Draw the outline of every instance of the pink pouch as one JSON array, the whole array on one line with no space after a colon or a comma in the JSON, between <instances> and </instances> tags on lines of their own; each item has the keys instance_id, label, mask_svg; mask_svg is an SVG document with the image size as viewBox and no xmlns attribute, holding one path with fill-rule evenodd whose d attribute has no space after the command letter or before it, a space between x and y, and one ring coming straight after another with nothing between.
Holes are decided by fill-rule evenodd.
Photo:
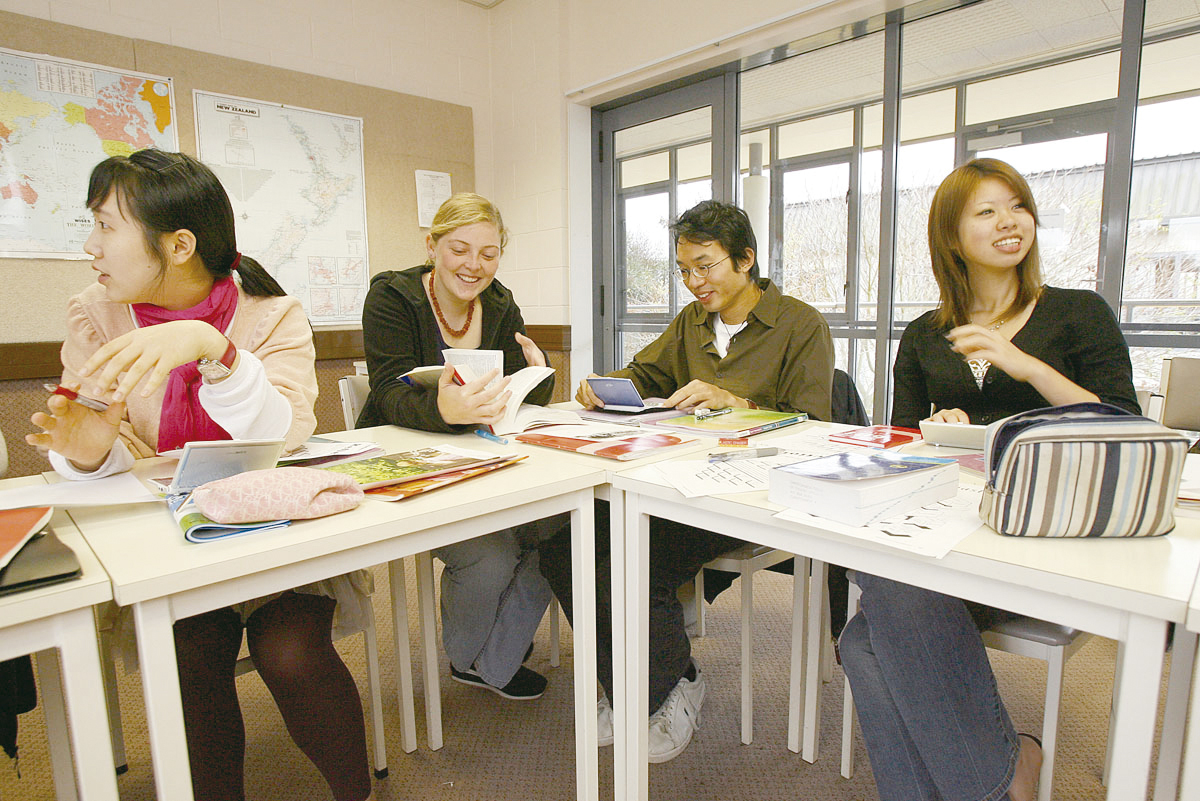
<instances>
[{"instance_id":1,"label":"pink pouch","mask_svg":"<svg viewBox=\"0 0 1200 801\"><path fill-rule=\"evenodd\" d=\"M351 476L320 469L297 467L281 467L270 469L250 471L204 484L193 492L193 501L202 514L217 523L233 524L282 519L309 519L338 513L357 507L364 497L363 491Z\"/></svg>"}]
</instances>

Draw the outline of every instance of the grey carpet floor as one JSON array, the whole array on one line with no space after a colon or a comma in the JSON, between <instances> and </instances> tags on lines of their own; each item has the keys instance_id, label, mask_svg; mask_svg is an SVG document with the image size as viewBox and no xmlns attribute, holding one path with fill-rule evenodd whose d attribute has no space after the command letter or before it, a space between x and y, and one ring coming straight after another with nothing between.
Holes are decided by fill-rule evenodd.
<instances>
[{"instance_id":1,"label":"grey carpet floor","mask_svg":"<svg viewBox=\"0 0 1200 801\"><path fill-rule=\"evenodd\" d=\"M694 641L694 656L707 674L708 690L701 726L691 746L671 763L649 766L651 798L699 801L804 799L808 801L853 801L877 798L861 739L856 745L856 772L850 781L839 776L842 672L835 667L833 681L824 685L820 747L817 761L811 765L786 749L786 707L792 579L767 572L757 577L754 680L755 721L753 745L739 744L739 593L727 590L708 611L708 636ZM376 601L390 777L376 783L377 798L416 801L562 801L575 797L571 642L569 626L562 625L562 665L549 666L548 625L544 620L529 665L550 677L548 693L535 702L515 702L449 681L447 662L442 655L444 747L435 753L427 748L419 664L415 666L419 750L409 755L400 750L393 659L393 635L385 570L378 568ZM1088 801L1105 798L1101 783L1116 646L1110 641L1093 637L1067 664L1054 799ZM319 774L293 744L263 683L253 673L237 680L247 727L246 790L249 801L285 799L324 801L331 797ZM40 709L20 717L21 778L10 762L0 763L0 799L54 800L44 722ZM149 801L155 797L139 676L118 671L130 771L117 780L122 801ZM1044 663L994 652L992 658L1005 701L1019 730L1041 732L1045 670ZM337 643L362 689L366 679L360 637ZM612 748L600 753L601 798L612 798ZM410 600L412 648L416 656L415 594ZM414 593L410 559L410 594Z\"/></svg>"}]
</instances>

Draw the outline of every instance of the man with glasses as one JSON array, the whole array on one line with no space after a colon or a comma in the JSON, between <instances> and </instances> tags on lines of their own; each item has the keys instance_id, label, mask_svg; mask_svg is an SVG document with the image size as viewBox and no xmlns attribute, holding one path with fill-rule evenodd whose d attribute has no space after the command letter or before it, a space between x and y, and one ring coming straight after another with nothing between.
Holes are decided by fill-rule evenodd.
<instances>
[{"instance_id":1,"label":"man with glasses","mask_svg":"<svg viewBox=\"0 0 1200 801\"><path fill-rule=\"evenodd\" d=\"M676 263L685 286L697 299L682 310L663 334L638 353L627 367L608 375L631 379L642 396L666 397L665 405L682 409L742 407L805 412L813 419L830 420L833 352L828 326L815 308L784 294L768 279L759 277L756 240L746 213L729 204L706 200L683 214L670 228L676 244ZM650 531L650 569L649 762L670 761L686 748L698 723L705 692L705 679L692 659L678 589L691 580L706 562L743 544L738 539L652 517ZM596 503L597 604L599 651L598 675L607 695L598 704L598 726L601 745L613 743L610 580L608 504ZM570 545L568 525L541 545L541 568L567 614L571 615ZM588 409L603 406L586 381L581 382L575 399Z\"/></svg>"}]
</instances>

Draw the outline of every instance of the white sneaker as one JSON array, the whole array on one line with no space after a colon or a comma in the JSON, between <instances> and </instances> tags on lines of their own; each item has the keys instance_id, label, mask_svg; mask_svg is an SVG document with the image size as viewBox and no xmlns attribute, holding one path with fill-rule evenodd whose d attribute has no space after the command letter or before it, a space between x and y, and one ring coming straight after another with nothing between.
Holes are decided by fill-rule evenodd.
<instances>
[{"instance_id":1,"label":"white sneaker","mask_svg":"<svg viewBox=\"0 0 1200 801\"><path fill-rule=\"evenodd\" d=\"M685 677L680 679L663 704L650 718L648 737L648 762L653 763L663 763L675 758L686 748L700 723L702 706L706 691L705 680L698 666L693 662L696 672L695 680L690 681Z\"/></svg>"},{"instance_id":2,"label":"white sneaker","mask_svg":"<svg viewBox=\"0 0 1200 801\"><path fill-rule=\"evenodd\" d=\"M602 695L597 704L597 724L598 746L603 747L614 745L614 713L609 700L606 695Z\"/></svg>"}]
</instances>

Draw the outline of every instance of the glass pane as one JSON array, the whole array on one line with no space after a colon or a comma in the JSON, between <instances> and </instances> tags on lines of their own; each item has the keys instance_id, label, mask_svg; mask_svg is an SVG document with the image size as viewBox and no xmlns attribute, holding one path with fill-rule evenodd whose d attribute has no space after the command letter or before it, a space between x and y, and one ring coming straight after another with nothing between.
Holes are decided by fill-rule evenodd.
<instances>
[{"instance_id":1,"label":"glass pane","mask_svg":"<svg viewBox=\"0 0 1200 801\"><path fill-rule=\"evenodd\" d=\"M630 159L619 162L620 176L620 187L623 189L669 181L670 175L670 158L669 153L663 152L638 158Z\"/></svg>"},{"instance_id":2,"label":"glass pane","mask_svg":"<svg viewBox=\"0 0 1200 801\"><path fill-rule=\"evenodd\" d=\"M1140 74L1139 99L1146 99L1157 96L1195 90L1200 72L1200 33L1148 45L1143 48Z\"/></svg>"},{"instance_id":3,"label":"glass pane","mask_svg":"<svg viewBox=\"0 0 1200 801\"><path fill-rule=\"evenodd\" d=\"M782 265L778 276L781 291L802 299L824 313L845 313L846 307L848 213L847 208L850 169L848 162L826 166L788 171L783 175L783 200L784 204Z\"/></svg>"},{"instance_id":4,"label":"glass pane","mask_svg":"<svg viewBox=\"0 0 1200 801\"><path fill-rule=\"evenodd\" d=\"M740 139L739 170L743 172L752 168L750 144L754 143L761 146L761 158L759 165L765 164L769 161L771 150L770 145L771 131L768 127L755 131L742 133Z\"/></svg>"},{"instance_id":5,"label":"glass pane","mask_svg":"<svg viewBox=\"0 0 1200 801\"><path fill-rule=\"evenodd\" d=\"M619 343L618 350L618 359L620 367L629 364L632 360L634 355L659 336L660 332L632 331L623 331L618 334Z\"/></svg>"},{"instance_id":6,"label":"glass pane","mask_svg":"<svg viewBox=\"0 0 1200 801\"><path fill-rule=\"evenodd\" d=\"M669 242L667 231L668 196L666 192L624 199L624 241L619 244L623 252L624 276L624 313L668 313L670 306L669 296L672 267L670 263Z\"/></svg>"},{"instance_id":7,"label":"glass pane","mask_svg":"<svg viewBox=\"0 0 1200 801\"><path fill-rule=\"evenodd\" d=\"M712 164L711 141L684 148L680 148L677 152L677 180L681 182L693 180L699 178L711 178Z\"/></svg>"},{"instance_id":8,"label":"glass pane","mask_svg":"<svg viewBox=\"0 0 1200 801\"><path fill-rule=\"evenodd\" d=\"M1145 323L1200 323L1200 196L1195 189L1200 186L1200 138L1195 131L1200 116L1200 96L1139 106L1135 136L1135 152L1122 305L1122 321ZM1200 76L1191 76L1192 83L1200 83Z\"/></svg>"},{"instance_id":9,"label":"glass pane","mask_svg":"<svg viewBox=\"0 0 1200 801\"><path fill-rule=\"evenodd\" d=\"M784 159L853 147L854 112L846 112L814 118L780 126L778 130L779 146L779 158Z\"/></svg>"},{"instance_id":10,"label":"glass pane","mask_svg":"<svg viewBox=\"0 0 1200 801\"><path fill-rule=\"evenodd\" d=\"M712 184L710 178L686 183L680 183L677 188L677 199L676 206L678 215L683 213L702 201L712 199Z\"/></svg>"},{"instance_id":11,"label":"glass pane","mask_svg":"<svg viewBox=\"0 0 1200 801\"><path fill-rule=\"evenodd\" d=\"M1058 287L1096 289L1101 229L1101 209L1107 135L1093 135L979 152L978 156L999 158L1009 163L1025 177L1033 193L1041 223L1037 235L1044 281Z\"/></svg>"},{"instance_id":12,"label":"glass pane","mask_svg":"<svg viewBox=\"0 0 1200 801\"><path fill-rule=\"evenodd\" d=\"M901 103L900 134L902 142L954 134L955 128L956 104L957 90L949 89L943 91L905 97Z\"/></svg>"},{"instance_id":13,"label":"glass pane","mask_svg":"<svg viewBox=\"0 0 1200 801\"><path fill-rule=\"evenodd\" d=\"M1014 117L1110 99L1116 96L1120 54L1113 52L971 84L967 87L965 120L967 124Z\"/></svg>"},{"instance_id":14,"label":"glass pane","mask_svg":"<svg viewBox=\"0 0 1200 801\"><path fill-rule=\"evenodd\" d=\"M1163 360L1168 357L1179 357L1200 358L1200 349L1136 347L1131 347L1130 352L1134 375L1134 385L1137 390L1148 390L1155 393L1160 392L1160 383Z\"/></svg>"},{"instance_id":15,"label":"glass pane","mask_svg":"<svg viewBox=\"0 0 1200 801\"><path fill-rule=\"evenodd\" d=\"M1009 0L987 0L906 24L904 30L902 79L904 95L931 87L940 87L963 79L990 78L1017 65L1052 61L1067 53L1119 46L1122 8L1121 2L1013 2ZM1073 68L1090 77L1078 86L1036 82L1029 90L1019 77L1013 85L1022 87L1017 93L1004 95L1001 102L988 106L975 99L973 105L978 119L1015 116L1036 108L1043 109L1073 105L1080 100L1063 100L1065 94L1079 88L1089 95L1114 96L1116 87L1114 69L1110 92L1105 65L1080 64ZM999 84L979 90L978 98ZM1087 80L1096 80L1099 86L1086 86Z\"/></svg>"},{"instance_id":16,"label":"glass pane","mask_svg":"<svg viewBox=\"0 0 1200 801\"><path fill-rule=\"evenodd\" d=\"M939 291L932 271L928 245L928 214L933 195L941 181L954 169L954 139L942 139L933 141L901 146L897 166L899 190L897 213L894 298L896 321L910 321L938 305Z\"/></svg>"},{"instance_id":17,"label":"glass pane","mask_svg":"<svg viewBox=\"0 0 1200 801\"><path fill-rule=\"evenodd\" d=\"M632 155L638 155L675 145L702 141L711 137L711 121L712 111L709 105L700 108L616 131L614 137L615 158L619 159Z\"/></svg>"}]
</instances>

